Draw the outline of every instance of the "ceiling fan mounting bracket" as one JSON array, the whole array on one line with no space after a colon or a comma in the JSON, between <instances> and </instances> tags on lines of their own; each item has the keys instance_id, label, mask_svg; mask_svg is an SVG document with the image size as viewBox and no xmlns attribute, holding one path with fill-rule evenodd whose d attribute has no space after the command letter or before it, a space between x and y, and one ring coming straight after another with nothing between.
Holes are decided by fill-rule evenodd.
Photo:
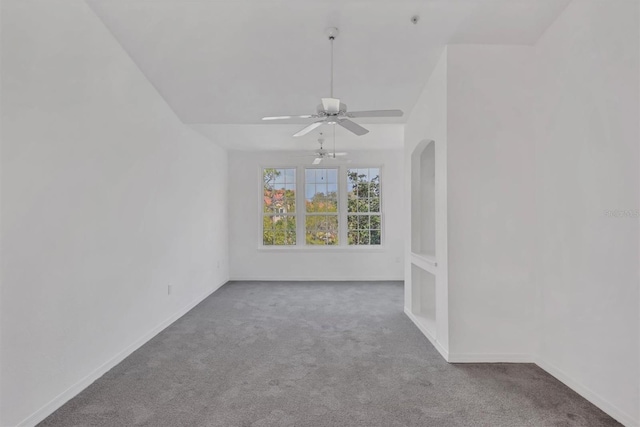
<instances>
[{"instance_id":1,"label":"ceiling fan mounting bracket","mask_svg":"<svg viewBox=\"0 0 640 427\"><path fill-rule=\"evenodd\" d=\"M334 40L339 35L339 31L338 28L334 27L330 27L325 30L325 33L330 40Z\"/></svg>"}]
</instances>

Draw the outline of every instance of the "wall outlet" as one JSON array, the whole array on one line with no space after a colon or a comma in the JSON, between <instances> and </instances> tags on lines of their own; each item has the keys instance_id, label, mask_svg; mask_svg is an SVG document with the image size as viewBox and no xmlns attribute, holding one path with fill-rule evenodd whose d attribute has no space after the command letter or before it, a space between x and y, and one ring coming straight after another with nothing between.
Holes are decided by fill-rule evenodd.
<instances>
[{"instance_id":1,"label":"wall outlet","mask_svg":"<svg viewBox=\"0 0 640 427\"><path fill-rule=\"evenodd\" d=\"M168 286L167 290L169 296L170 295L172 294L172 285L168 285Z\"/></svg>"}]
</instances>

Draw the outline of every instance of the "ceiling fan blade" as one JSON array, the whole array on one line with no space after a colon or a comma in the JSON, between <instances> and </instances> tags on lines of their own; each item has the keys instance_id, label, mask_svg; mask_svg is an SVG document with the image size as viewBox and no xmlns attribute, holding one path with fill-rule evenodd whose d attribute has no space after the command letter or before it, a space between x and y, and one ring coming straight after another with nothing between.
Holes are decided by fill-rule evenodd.
<instances>
[{"instance_id":1,"label":"ceiling fan blade","mask_svg":"<svg viewBox=\"0 0 640 427\"><path fill-rule=\"evenodd\" d=\"M328 156L332 157L336 157L345 156L349 154L346 152L338 152L332 153L334 152L328 154L330 155Z\"/></svg>"},{"instance_id":2,"label":"ceiling fan blade","mask_svg":"<svg viewBox=\"0 0 640 427\"><path fill-rule=\"evenodd\" d=\"M319 117L316 115L288 115L286 116L277 116L263 117L262 119L263 121L276 120L297 119L302 119Z\"/></svg>"},{"instance_id":3,"label":"ceiling fan blade","mask_svg":"<svg viewBox=\"0 0 640 427\"><path fill-rule=\"evenodd\" d=\"M342 119L337 122L338 126L339 125L359 136L363 135L369 132L368 130L354 122L350 120L346 119Z\"/></svg>"},{"instance_id":4,"label":"ceiling fan blade","mask_svg":"<svg viewBox=\"0 0 640 427\"><path fill-rule=\"evenodd\" d=\"M403 116L403 110L371 110L369 111L363 111L351 112L347 113L348 117L356 118L361 117L399 117Z\"/></svg>"},{"instance_id":5,"label":"ceiling fan blade","mask_svg":"<svg viewBox=\"0 0 640 427\"><path fill-rule=\"evenodd\" d=\"M296 137L299 137L305 135L320 126L324 123L324 120L320 120L322 121L317 121L309 125L292 136Z\"/></svg>"},{"instance_id":6,"label":"ceiling fan blade","mask_svg":"<svg viewBox=\"0 0 640 427\"><path fill-rule=\"evenodd\" d=\"M330 113L338 113L340 109L340 99L332 98L322 98L322 104L325 112Z\"/></svg>"},{"instance_id":7,"label":"ceiling fan blade","mask_svg":"<svg viewBox=\"0 0 640 427\"><path fill-rule=\"evenodd\" d=\"M326 159L323 159L327 162L333 164L345 164L350 163L353 161L351 159L327 157Z\"/></svg>"},{"instance_id":8,"label":"ceiling fan blade","mask_svg":"<svg viewBox=\"0 0 640 427\"><path fill-rule=\"evenodd\" d=\"M322 157L318 157L314 159L312 163L313 165L317 165L321 163L323 159Z\"/></svg>"}]
</instances>

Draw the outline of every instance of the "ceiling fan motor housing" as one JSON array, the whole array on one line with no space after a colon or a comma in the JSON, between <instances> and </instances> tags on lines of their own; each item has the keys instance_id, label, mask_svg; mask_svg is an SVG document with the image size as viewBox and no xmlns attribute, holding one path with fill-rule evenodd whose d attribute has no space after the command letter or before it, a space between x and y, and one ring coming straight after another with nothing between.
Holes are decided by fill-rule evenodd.
<instances>
[{"instance_id":1,"label":"ceiling fan motor housing","mask_svg":"<svg viewBox=\"0 0 640 427\"><path fill-rule=\"evenodd\" d=\"M339 110L336 112L330 112L324 109L324 108L323 104L318 104L316 109L317 111L318 116L323 117L333 116L346 115L347 109L347 105L341 102L339 104Z\"/></svg>"}]
</instances>

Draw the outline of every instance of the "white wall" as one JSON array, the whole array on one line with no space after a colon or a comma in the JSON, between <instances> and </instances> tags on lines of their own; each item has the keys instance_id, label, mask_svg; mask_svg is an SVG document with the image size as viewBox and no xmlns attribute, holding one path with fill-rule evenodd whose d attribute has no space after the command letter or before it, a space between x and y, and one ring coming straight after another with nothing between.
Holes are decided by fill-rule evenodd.
<instances>
[{"instance_id":1,"label":"white wall","mask_svg":"<svg viewBox=\"0 0 640 427\"><path fill-rule=\"evenodd\" d=\"M629 0L607 1L575 0L544 35L535 47L538 66L538 132L536 144L537 170L537 281L541 294L539 364L627 425L639 425L639 330L638 279L639 263L637 214L608 217L606 210L639 210L638 87L638 2Z\"/></svg>"},{"instance_id":2,"label":"white wall","mask_svg":"<svg viewBox=\"0 0 640 427\"><path fill-rule=\"evenodd\" d=\"M447 104L448 214L450 350L451 361L530 361L533 348L534 307L533 258L535 230L534 176L533 77L533 48L516 46L455 45L448 47L448 93Z\"/></svg>"},{"instance_id":3,"label":"white wall","mask_svg":"<svg viewBox=\"0 0 640 427\"><path fill-rule=\"evenodd\" d=\"M2 242L0 426L33 425L180 314L227 280L227 153L181 123L83 1L2 1ZM175 287L172 296L167 294L168 283Z\"/></svg>"},{"instance_id":4,"label":"white wall","mask_svg":"<svg viewBox=\"0 0 640 427\"><path fill-rule=\"evenodd\" d=\"M232 197L229 204L230 220L230 274L232 279L243 280L402 280L403 238L402 210L403 206L402 177L402 150L386 150L359 152L350 150L351 167L382 166L381 186L383 210L383 244L381 248L331 247L314 248L298 247L290 249L260 248L261 242L261 167L309 165L311 159L300 156L301 152L253 152L229 151L229 191L231 195L242 195L242 197Z\"/></svg>"},{"instance_id":5,"label":"white wall","mask_svg":"<svg viewBox=\"0 0 640 427\"><path fill-rule=\"evenodd\" d=\"M534 47L464 45L448 46L444 78L433 74L405 130L405 165L415 144L423 138L438 139L423 121L423 134L413 134L421 119L437 118L446 124L447 226L437 225L437 236L448 232L449 361L525 361L532 360L627 426L638 425L640 368L638 211L640 207L638 98L638 2L630 1L581 0L572 2ZM445 115L432 107L445 104ZM430 113L419 111L430 105Z\"/></svg>"},{"instance_id":6,"label":"white wall","mask_svg":"<svg viewBox=\"0 0 640 427\"><path fill-rule=\"evenodd\" d=\"M412 153L420 143L431 140L435 142L435 216L436 228L435 247L437 267L422 265L435 275L436 287L435 305L436 315L435 336L427 334L438 350L442 352L444 357L448 359L449 343L448 262L447 231L447 122L447 51L445 47L440 58L407 121L405 128L404 171L404 191L406 195L404 214L405 232L405 311L410 311L412 298L411 289L412 255L411 250L412 231L410 226L412 222L411 205L411 175ZM418 234L412 238L419 238Z\"/></svg>"}]
</instances>

